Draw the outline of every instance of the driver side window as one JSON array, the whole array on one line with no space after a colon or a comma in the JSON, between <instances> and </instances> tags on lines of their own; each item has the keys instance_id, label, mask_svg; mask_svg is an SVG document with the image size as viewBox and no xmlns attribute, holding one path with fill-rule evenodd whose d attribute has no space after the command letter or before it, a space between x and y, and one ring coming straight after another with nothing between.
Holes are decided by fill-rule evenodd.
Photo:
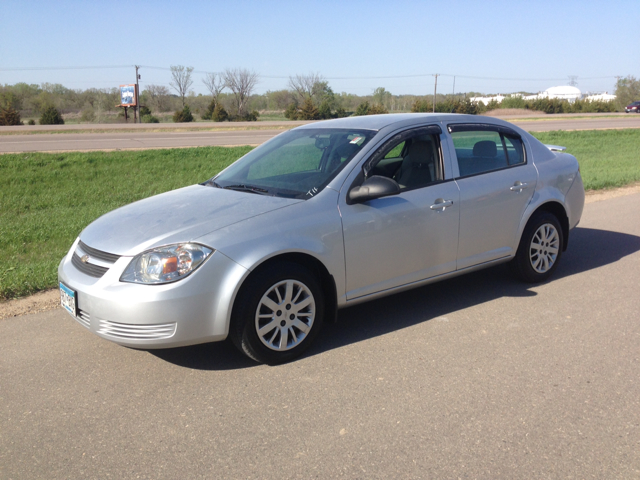
<instances>
[{"instance_id":1,"label":"driver side window","mask_svg":"<svg viewBox=\"0 0 640 480\"><path fill-rule=\"evenodd\" d=\"M397 136L382 147L380 153L381 158L372 169L370 175L377 175L395 179L403 191L420 188L443 180L443 172L440 151L440 147L437 135L418 130Z\"/></svg>"}]
</instances>

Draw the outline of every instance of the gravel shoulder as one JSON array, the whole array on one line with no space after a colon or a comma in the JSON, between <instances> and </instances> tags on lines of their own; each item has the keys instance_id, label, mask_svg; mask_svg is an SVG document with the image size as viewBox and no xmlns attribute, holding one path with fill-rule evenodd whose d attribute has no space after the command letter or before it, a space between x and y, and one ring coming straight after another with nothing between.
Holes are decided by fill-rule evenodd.
<instances>
[{"instance_id":1,"label":"gravel shoulder","mask_svg":"<svg viewBox=\"0 0 640 480\"><path fill-rule=\"evenodd\" d=\"M54 288L27 297L0 302L0 320L7 318L37 313L55 309L59 307L60 298L58 289ZM640 182L631 185L619 188L601 191L602 190L586 192L586 204L593 203L631 194L640 193Z\"/></svg>"}]
</instances>

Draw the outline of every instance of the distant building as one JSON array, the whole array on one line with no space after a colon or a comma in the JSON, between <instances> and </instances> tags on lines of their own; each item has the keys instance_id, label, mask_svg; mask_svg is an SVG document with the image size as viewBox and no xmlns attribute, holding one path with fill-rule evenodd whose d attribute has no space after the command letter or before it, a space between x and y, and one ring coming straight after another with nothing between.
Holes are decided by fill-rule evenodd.
<instances>
[{"instance_id":1,"label":"distant building","mask_svg":"<svg viewBox=\"0 0 640 480\"><path fill-rule=\"evenodd\" d=\"M616 99L616 95L609 94L606 92L602 93L604 94L594 94L586 96L584 99L590 101L613 101Z\"/></svg>"},{"instance_id":2,"label":"distant building","mask_svg":"<svg viewBox=\"0 0 640 480\"><path fill-rule=\"evenodd\" d=\"M578 87L566 85L568 86L557 86L548 88L543 92L533 95L526 95L524 96L520 94L502 95L475 97L471 97L470 100L475 103L482 102L486 105L490 102L494 100L500 104L506 97L521 97L525 100L534 100L547 98L552 99L559 99L573 102L578 99L582 99L590 101L611 101L615 100L616 96L607 93L584 96Z\"/></svg>"},{"instance_id":3,"label":"distant building","mask_svg":"<svg viewBox=\"0 0 640 480\"><path fill-rule=\"evenodd\" d=\"M496 102L501 103L504 98L506 98L506 96L500 95L494 95L496 96L476 97L470 97L470 101L475 103L482 102L486 105L487 104L493 100L498 101Z\"/></svg>"},{"instance_id":4,"label":"distant building","mask_svg":"<svg viewBox=\"0 0 640 480\"><path fill-rule=\"evenodd\" d=\"M554 99L560 99L567 100L572 102L578 99L582 98L582 93L576 86L566 86L561 86L551 87L544 91L535 95L524 96L523 98L526 100L533 100L545 98Z\"/></svg>"}]
</instances>

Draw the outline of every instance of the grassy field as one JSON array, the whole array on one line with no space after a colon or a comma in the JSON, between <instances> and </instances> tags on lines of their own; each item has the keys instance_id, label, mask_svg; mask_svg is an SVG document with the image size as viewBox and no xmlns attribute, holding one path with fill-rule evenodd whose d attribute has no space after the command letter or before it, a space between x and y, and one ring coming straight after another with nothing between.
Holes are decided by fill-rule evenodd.
<instances>
[{"instance_id":1,"label":"grassy field","mask_svg":"<svg viewBox=\"0 0 640 480\"><path fill-rule=\"evenodd\" d=\"M579 161L586 190L594 190L618 187L640 181L640 129L626 129L624 130L599 130L566 132L562 131L542 132L531 133L545 144L567 146L567 152L575 156Z\"/></svg>"},{"instance_id":2,"label":"grassy field","mask_svg":"<svg viewBox=\"0 0 640 480\"><path fill-rule=\"evenodd\" d=\"M187 149L54 154L34 153L0 155L0 299L16 298L55 286L57 281L57 265L81 230L99 216L119 206L162 192L206 180L251 149L251 147L207 147ZM586 189L598 189L620 186L640 180L640 130L535 133L543 143L563 145L579 159Z\"/></svg>"},{"instance_id":3,"label":"grassy field","mask_svg":"<svg viewBox=\"0 0 640 480\"><path fill-rule=\"evenodd\" d=\"M52 154L38 153L0 155L0 299L14 298L55 286L57 279L57 265L81 230L92 221L103 214L120 206L161 192L204 181L249 151L252 147L209 147L203 148L117 152L69 153Z\"/></svg>"}]
</instances>

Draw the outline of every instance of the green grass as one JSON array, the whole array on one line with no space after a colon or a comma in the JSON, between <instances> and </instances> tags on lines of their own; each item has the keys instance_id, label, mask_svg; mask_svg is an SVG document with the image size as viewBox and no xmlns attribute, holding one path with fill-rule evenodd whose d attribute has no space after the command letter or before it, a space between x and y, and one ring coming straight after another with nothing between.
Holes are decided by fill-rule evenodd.
<instances>
[{"instance_id":1,"label":"green grass","mask_svg":"<svg viewBox=\"0 0 640 480\"><path fill-rule=\"evenodd\" d=\"M584 183L587 190L595 190L619 187L635 182L640 181L640 129L625 129L623 130L609 130L536 132L531 134L546 144L559 145L567 147L567 152L575 156L579 162Z\"/></svg>"},{"instance_id":2,"label":"green grass","mask_svg":"<svg viewBox=\"0 0 640 480\"><path fill-rule=\"evenodd\" d=\"M208 147L199 148L121 152L65 153L56 154L38 153L0 155L0 299L16 298L57 285L57 263L67 252L73 241L85 226L106 212L139 199L180 187L204 181L249 151L251 147Z\"/></svg>"},{"instance_id":3,"label":"green grass","mask_svg":"<svg viewBox=\"0 0 640 480\"><path fill-rule=\"evenodd\" d=\"M251 147L206 147L198 148L118 152L66 153L33 153L0 155L0 299L9 299L27 295L57 285L57 265L82 229L99 216L115 208L142 198L180 187L204 181L249 151ZM623 130L534 133L544 143L562 145L579 160L586 189L610 188L640 181L640 129Z\"/></svg>"}]
</instances>

